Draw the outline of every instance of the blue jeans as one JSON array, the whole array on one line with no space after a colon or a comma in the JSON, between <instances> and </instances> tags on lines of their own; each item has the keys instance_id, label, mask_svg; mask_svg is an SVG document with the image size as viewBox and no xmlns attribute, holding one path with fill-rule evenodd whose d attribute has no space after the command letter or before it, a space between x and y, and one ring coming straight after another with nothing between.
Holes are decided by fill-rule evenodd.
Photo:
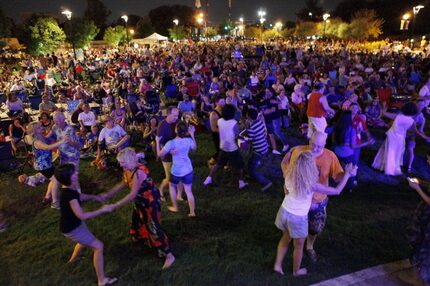
<instances>
[{"instance_id":1,"label":"blue jeans","mask_svg":"<svg viewBox=\"0 0 430 286\"><path fill-rule=\"evenodd\" d=\"M266 185L271 182L258 170L259 164L260 166L260 161L263 156L254 152L252 152L250 159L249 157L248 165L248 169L249 173L253 179L257 180L260 183L265 186Z\"/></svg>"},{"instance_id":2,"label":"blue jeans","mask_svg":"<svg viewBox=\"0 0 430 286\"><path fill-rule=\"evenodd\" d=\"M287 145L288 145L286 140L284 136L281 131L281 118L276 118L278 119L272 119L273 133L277 136L284 146Z\"/></svg>"}]
</instances>

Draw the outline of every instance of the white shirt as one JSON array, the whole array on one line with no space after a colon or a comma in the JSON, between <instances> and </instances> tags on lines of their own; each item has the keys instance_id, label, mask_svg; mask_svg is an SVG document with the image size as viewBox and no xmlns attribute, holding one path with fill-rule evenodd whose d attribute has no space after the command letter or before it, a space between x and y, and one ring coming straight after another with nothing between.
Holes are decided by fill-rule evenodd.
<instances>
[{"instance_id":1,"label":"white shirt","mask_svg":"<svg viewBox=\"0 0 430 286\"><path fill-rule=\"evenodd\" d=\"M229 120L226 120L222 118L217 120L219 130L220 138L220 149L227 152L232 152L237 150L238 146L236 141L236 137L234 131L234 127L237 123L237 121L233 119Z\"/></svg>"},{"instance_id":2,"label":"white shirt","mask_svg":"<svg viewBox=\"0 0 430 286\"><path fill-rule=\"evenodd\" d=\"M286 179L285 182L285 186L288 191L288 194L286 194L283 201L282 206L286 211L292 214L299 216L306 216L308 213L311 206L313 194L313 192L310 192L303 197L299 197L296 192L287 181Z\"/></svg>"},{"instance_id":3,"label":"white shirt","mask_svg":"<svg viewBox=\"0 0 430 286\"><path fill-rule=\"evenodd\" d=\"M430 96L430 91L429 86L428 84L424 84L426 85L422 86L419 92L419 96L421 97Z\"/></svg>"},{"instance_id":4,"label":"white shirt","mask_svg":"<svg viewBox=\"0 0 430 286\"><path fill-rule=\"evenodd\" d=\"M78 117L78 121L82 121L83 125L86 126L93 126L97 124L95 115L94 114L92 111L90 111L87 113L83 112L79 113Z\"/></svg>"},{"instance_id":5,"label":"white shirt","mask_svg":"<svg viewBox=\"0 0 430 286\"><path fill-rule=\"evenodd\" d=\"M188 155L190 149L195 149L196 147L194 141L190 138L176 138L169 141L164 145L163 149L167 152L172 153L172 163L171 174L178 177L182 177L187 175L191 173L193 169L192 163Z\"/></svg>"},{"instance_id":6,"label":"white shirt","mask_svg":"<svg viewBox=\"0 0 430 286\"><path fill-rule=\"evenodd\" d=\"M99 140L100 144L104 140L106 141L105 142L108 147L119 142L123 136L127 135L126 134L125 130L120 126L119 125L115 125L112 129L105 127L101 130L99 137Z\"/></svg>"}]
</instances>

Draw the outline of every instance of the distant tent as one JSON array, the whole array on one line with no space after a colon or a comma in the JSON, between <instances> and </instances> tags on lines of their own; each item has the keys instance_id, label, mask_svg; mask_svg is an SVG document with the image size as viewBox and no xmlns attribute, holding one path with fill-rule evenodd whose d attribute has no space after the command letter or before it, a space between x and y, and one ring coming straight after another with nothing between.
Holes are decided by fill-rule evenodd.
<instances>
[{"instance_id":1,"label":"distant tent","mask_svg":"<svg viewBox=\"0 0 430 286\"><path fill-rule=\"evenodd\" d=\"M157 33L153 33L153 34L145 38L141 39L135 39L131 40L131 43L136 45L143 46L147 45L149 46L157 44L161 42L165 42L169 39L168 38Z\"/></svg>"},{"instance_id":2,"label":"distant tent","mask_svg":"<svg viewBox=\"0 0 430 286\"><path fill-rule=\"evenodd\" d=\"M163 36L157 33L153 33L153 34L143 39L143 40L150 41L167 41L168 39L168 37Z\"/></svg>"}]
</instances>

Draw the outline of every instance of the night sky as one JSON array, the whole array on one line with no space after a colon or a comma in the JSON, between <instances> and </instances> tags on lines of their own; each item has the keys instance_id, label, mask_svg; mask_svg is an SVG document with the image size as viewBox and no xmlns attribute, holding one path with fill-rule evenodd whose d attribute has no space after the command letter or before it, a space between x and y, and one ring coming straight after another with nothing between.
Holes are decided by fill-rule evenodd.
<instances>
[{"instance_id":1,"label":"night sky","mask_svg":"<svg viewBox=\"0 0 430 286\"><path fill-rule=\"evenodd\" d=\"M305 4L305 0L232 0L232 19L238 19L241 15L247 20L255 20L258 18L257 11L261 8L266 10L268 22L274 22L279 19L295 21L296 19L295 12L302 8ZM67 8L71 10L76 16L82 16L86 7L86 0L38 0L34 1L28 0L0 0L2 8L5 14L19 21L21 12L45 12L54 13L60 15L61 10ZM182 4L194 7L195 0L185 0L181 1L177 0L103 0L105 4L112 12L109 20L113 20L124 14L146 15L152 9L162 5ZM220 22L228 17L228 0L209 0L209 21ZM325 10L332 10L340 0L320 0ZM201 0L203 6L206 0Z\"/></svg>"}]
</instances>

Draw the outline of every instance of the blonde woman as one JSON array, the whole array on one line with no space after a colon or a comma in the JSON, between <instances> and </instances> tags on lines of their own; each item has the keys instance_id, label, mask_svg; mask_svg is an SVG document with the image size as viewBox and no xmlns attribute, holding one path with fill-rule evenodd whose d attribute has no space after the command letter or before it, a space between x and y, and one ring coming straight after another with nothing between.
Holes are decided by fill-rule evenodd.
<instances>
[{"instance_id":1,"label":"blonde woman","mask_svg":"<svg viewBox=\"0 0 430 286\"><path fill-rule=\"evenodd\" d=\"M44 177L50 181L48 185L47 191L44 198L42 202L43 205L51 204L51 208L58 209L60 208L59 204L58 195L58 188L59 186L55 179L54 174L55 169L52 160L52 150L59 147L62 144L67 144L71 141L68 136L63 137L63 138L55 143L48 144L48 140L44 137L44 128L40 122L36 121L29 124L27 128L27 132L31 137L32 147L32 151L34 155L34 159L33 168L38 172L42 173Z\"/></svg>"},{"instance_id":2,"label":"blonde woman","mask_svg":"<svg viewBox=\"0 0 430 286\"><path fill-rule=\"evenodd\" d=\"M297 159L288 165L285 176L285 197L276 217L275 225L284 232L278 244L276 259L274 265L274 271L283 275L284 273L282 266L283 261L288 249L288 246L292 238L294 247L293 258L293 276L300 276L308 274L306 268L300 268L303 255L303 248L305 240L308 235L308 214L311 204L313 193L316 192L331 195L339 195L347 182L349 177L356 175L357 167L350 164L346 165L345 174L339 184L335 188L323 185L318 182L319 174L316 164L311 151L307 151L300 154Z\"/></svg>"},{"instance_id":3,"label":"blonde woman","mask_svg":"<svg viewBox=\"0 0 430 286\"><path fill-rule=\"evenodd\" d=\"M138 163L136 154L133 148L128 147L119 152L117 156L117 160L124 171L123 176L123 181L114 186L109 192L100 196L104 201L111 197L116 193L128 186L131 190L129 194L119 201L114 204L115 209L134 200L134 205L130 233L133 239L146 241L151 247L155 247L161 256L165 257L165 261L162 270L171 266L175 260L171 250L170 243L161 225L160 217L161 213L160 192L156 187L154 182L149 175L149 171L147 167Z\"/></svg>"}]
</instances>

